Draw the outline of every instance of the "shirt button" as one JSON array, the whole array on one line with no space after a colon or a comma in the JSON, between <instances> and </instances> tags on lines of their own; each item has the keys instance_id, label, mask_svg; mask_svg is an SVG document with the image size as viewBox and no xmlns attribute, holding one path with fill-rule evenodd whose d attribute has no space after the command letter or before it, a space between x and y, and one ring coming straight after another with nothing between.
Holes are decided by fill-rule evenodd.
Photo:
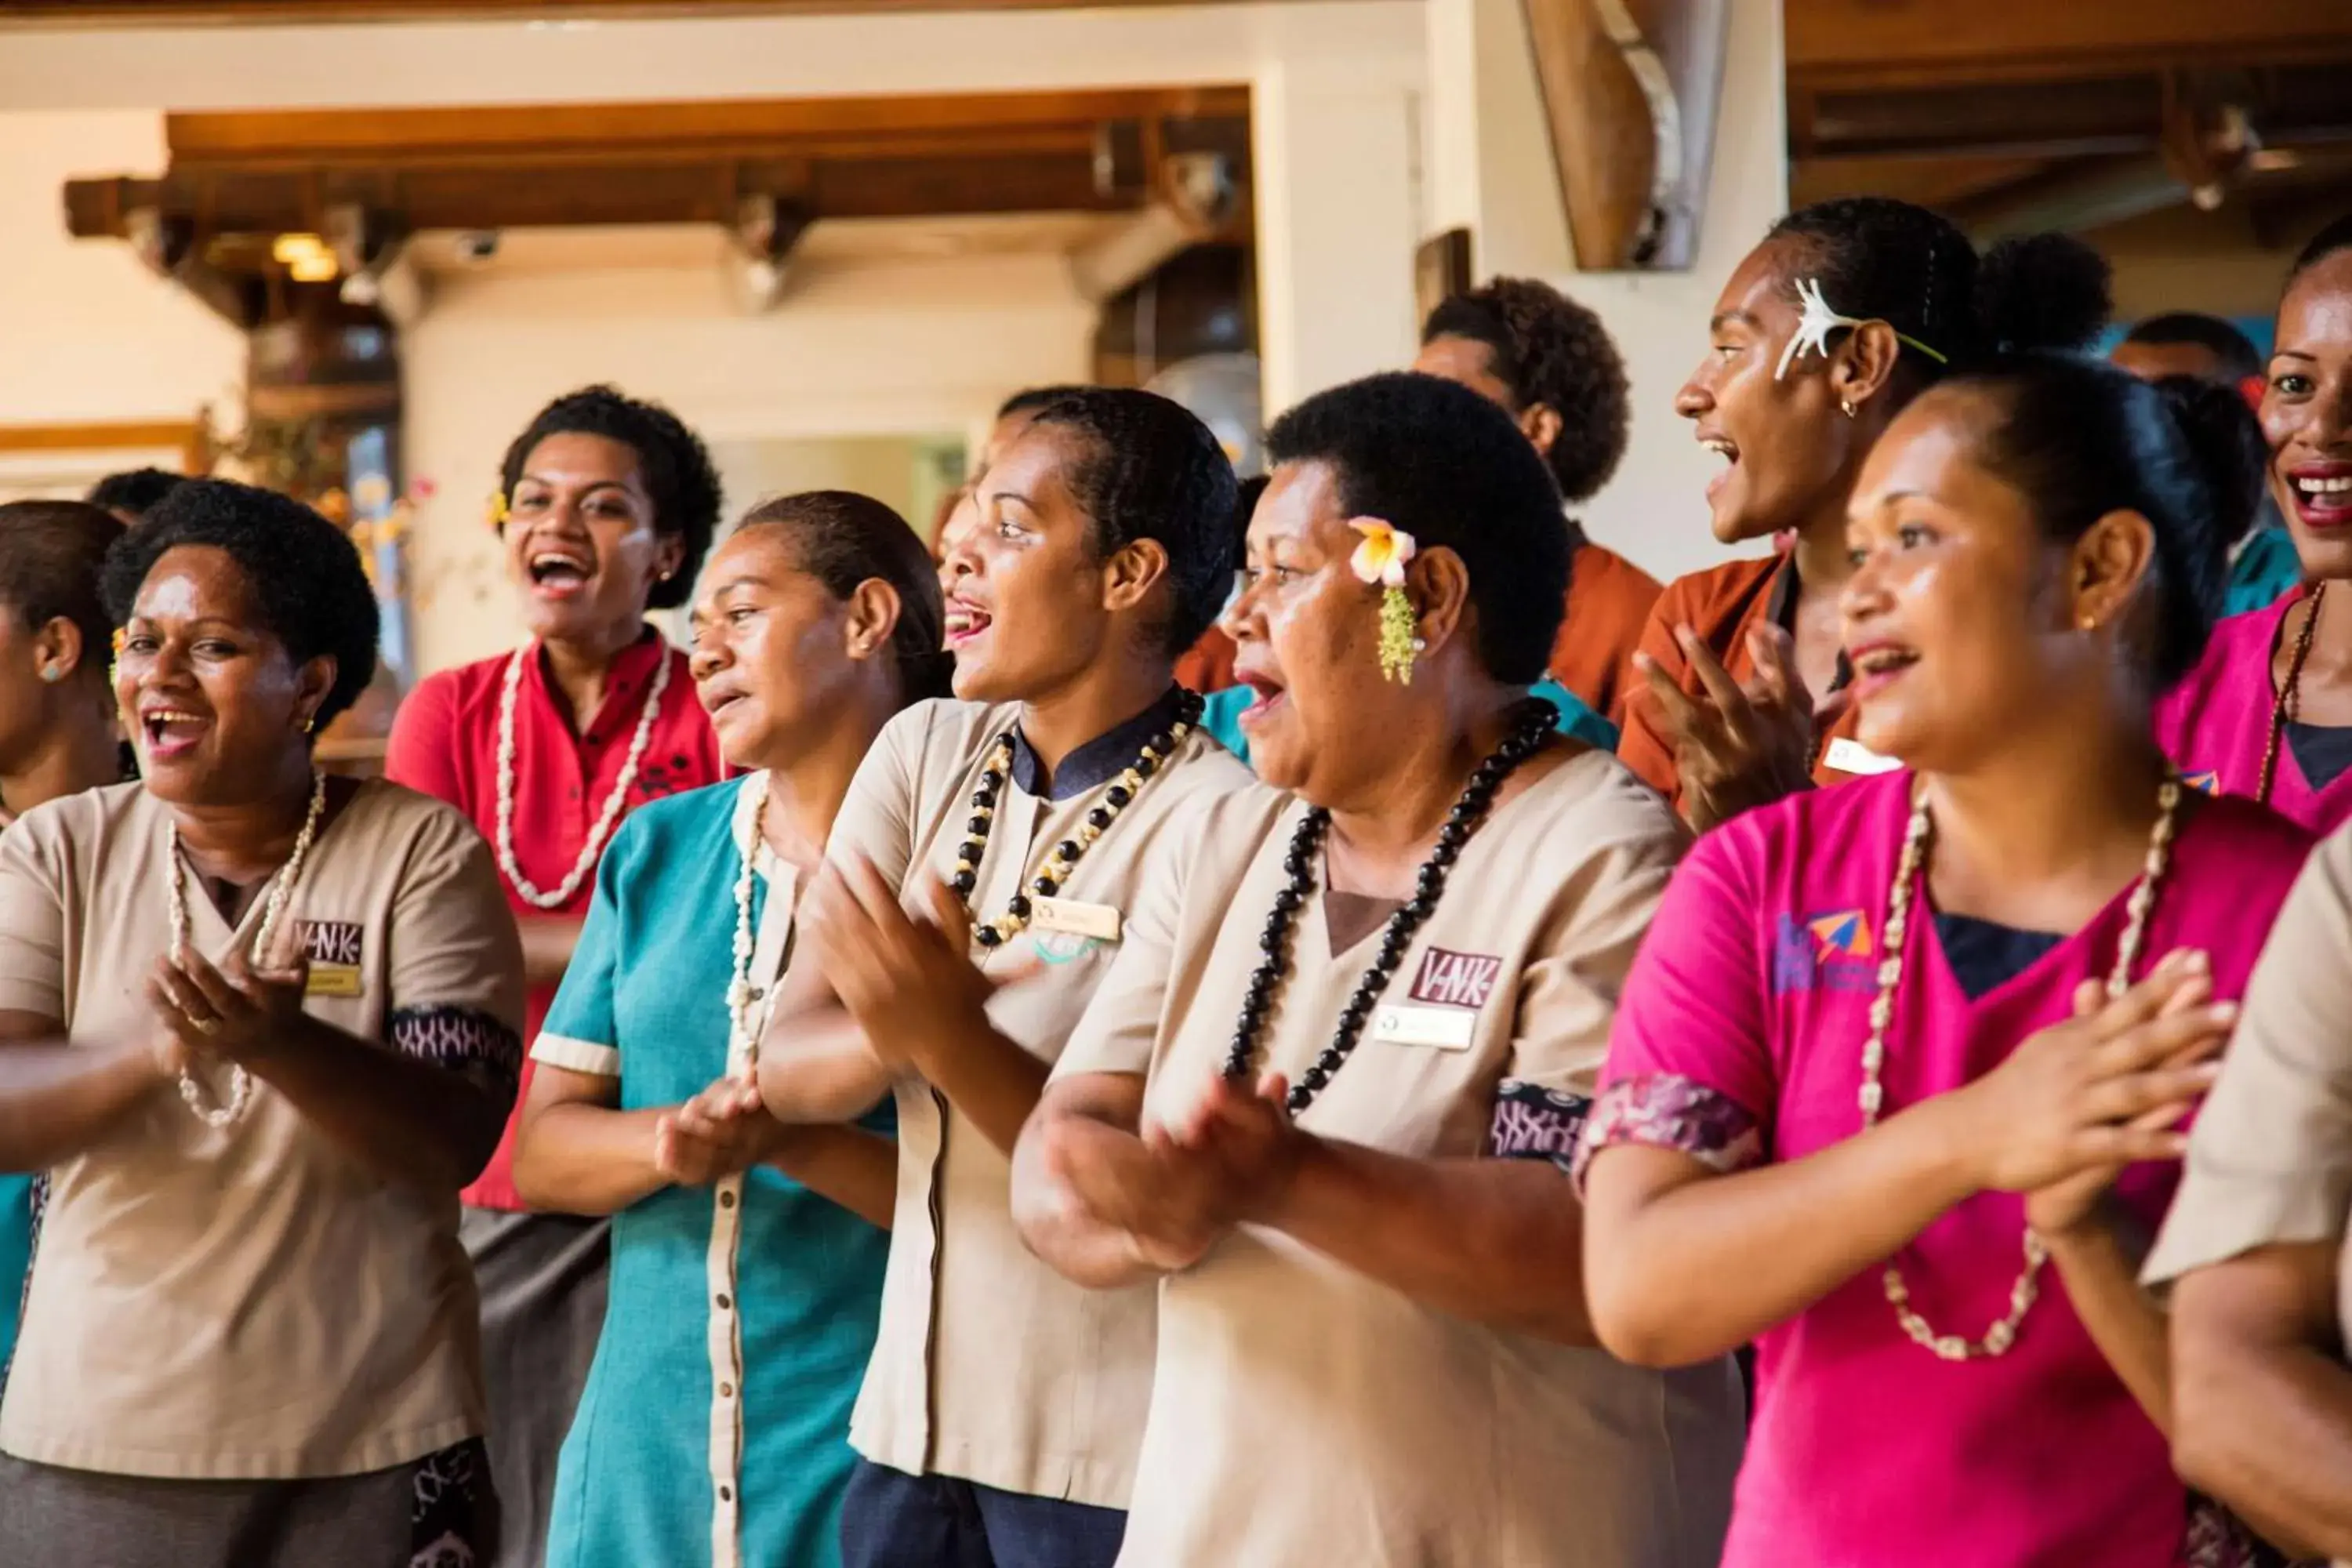
<instances>
[{"instance_id":1,"label":"shirt button","mask_svg":"<svg viewBox=\"0 0 2352 1568\"><path fill-rule=\"evenodd\" d=\"M734 1395L734 1389L732 1384L728 1383L720 1383L719 1390L719 1394L722 1399L731 1399Z\"/></svg>"},{"instance_id":2,"label":"shirt button","mask_svg":"<svg viewBox=\"0 0 2352 1568\"><path fill-rule=\"evenodd\" d=\"M723 1292L716 1296L716 1306L719 1310L724 1311L731 1310L731 1298Z\"/></svg>"},{"instance_id":3,"label":"shirt button","mask_svg":"<svg viewBox=\"0 0 2352 1568\"><path fill-rule=\"evenodd\" d=\"M731 1191L720 1191L718 1199L719 1205L723 1208L732 1208L736 1202L736 1194Z\"/></svg>"},{"instance_id":4,"label":"shirt button","mask_svg":"<svg viewBox=\"0 0 2352 1568\"><path fill-rule=\"evenodd\" d=\"M719 1500L724 1503L730 1503L733 1500L733 1489L730 1485L721 1484L718 1489L718 1496Z\"/></svg>"}]
</instances>

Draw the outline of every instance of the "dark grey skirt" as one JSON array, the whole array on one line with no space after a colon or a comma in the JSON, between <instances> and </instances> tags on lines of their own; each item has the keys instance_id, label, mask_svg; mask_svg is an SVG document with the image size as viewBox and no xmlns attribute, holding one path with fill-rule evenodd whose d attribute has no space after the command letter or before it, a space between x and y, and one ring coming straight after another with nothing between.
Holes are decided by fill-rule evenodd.
<instances>
[{"instance_id":1,"label":"dark grey skirt","mask_svg":"<svg viewBox=\"0 0 2352 1568\"><path fill-rule=\"evenodd\" d=\"M463 1214L459 1236L473 1261L482 1307L482 1345L489 1416L489 1461L503 1510L502 1542L494 1568L542 1568L559 1452L570 1427L604 1324L609 1268L610 1220L467 1207Z\"/></svg>"},{"instance_id":2,"label":"dark grey skirt","mask_svg":"<svg viewBox=\"0 0 2352 1568\"><path fill-rule=\"evenodd\" d=\"M482 1443L473 1440L425 1458L358 1476L289 1480L180 1480L82 1471L0 1456L0 1564L24 1568L53 1564L105 1568L487 1568L498 1552L499 1510Z\"/></svg>"}]
</instances>

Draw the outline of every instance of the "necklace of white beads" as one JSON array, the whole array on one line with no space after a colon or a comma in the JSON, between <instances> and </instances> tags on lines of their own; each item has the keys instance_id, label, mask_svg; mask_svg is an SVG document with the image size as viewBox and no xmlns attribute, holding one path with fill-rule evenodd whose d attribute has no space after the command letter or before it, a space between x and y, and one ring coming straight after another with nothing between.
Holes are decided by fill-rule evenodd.
<instances>
[{"instance_id":1,"label":"necklace of white beads","mask_svg":"<svg viewBox=\"0 0 2352 1568\"><path fill-rule=\"evenodd\" d=\"M1924 783L1915 784L1911 815L1889 899L1877 992L1869 1013L1870 1032L1863 1049L1859 1101L1864 1131L1877 1124L1885 1098L1880 1079L1900 975L1906 931L1915 887L1926 873L1934 831ZM2038 1295L2039 1277L2049 1255L2042 1238L2028 1226L2023 1235L2024 1265L2011 1291L2009 1311L1977 1342L1938 1331L1912 1307L1910 1293L1897 1261L1890 1259L1881 1278L1885 1291L1906 1336L1941 1359L1956 1362L2000 1356L2010 1349ZM2159 788L2158 816L2150 834L2143 874L2128 898L2126 922L2105 990L2111 1001L2126 994L2168 859L2182 789L2179 780L2168 775Z\"/></svg>"},{"instance_id":2,"label":"necklace of white beads","mask_svg":"<svg viewBox=\"0 0 2352 1568\"><path fill-rule=\"evenodd\" d=\"M288 860L269 887L262 917L250 950L257 963L269 963L273 954L271 942L292 887L299 879L314 843L324 808L326 789L325 774L314 771L306 816ZM210 1104L205 1089L184 1065L176 1079L179 1092L190 1110L209 1127L221 1130L239 1121L252 1101L252 1078L244 1067L232 1064L229 1098L223 1104ZM192 931L185 890L186 877L176 822L167 825L167 850L172 869L169 889L172 957L175 963L184 963ZM208 1035L217 1024L202 1029Z\"/></svg>"},{"instance_id":3,"label":"necklace of white beads","mask_svg":"<svg viewBox=\"0 0 2352 1568\"><path fill-rule=\"evenodd\" d=\"M541 889L521 872L514 851L512 827L515 802L515 755L514 720L517 694L527 658L535 654L535 645L528 645L514 651L504 674L499 714L497 792L496 853L502 872L525 901L543 910L557 910L569 903L593 871L620 816L629 791L635 783L670 675L670 660L665 648L645 699L633 740L619 775L570 873L551 890Z\"/></svg>"}]
</instances>

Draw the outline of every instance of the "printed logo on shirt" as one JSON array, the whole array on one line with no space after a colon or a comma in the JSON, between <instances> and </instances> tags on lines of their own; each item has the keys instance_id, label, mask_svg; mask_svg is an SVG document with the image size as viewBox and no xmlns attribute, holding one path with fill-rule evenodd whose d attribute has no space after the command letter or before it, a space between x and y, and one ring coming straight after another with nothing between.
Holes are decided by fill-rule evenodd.
<instances>
[{"instance_id":1,"label":"printed logo on shirt","mask_svg":"<svg viewBox=\"0 0 2352 1568\"><path fill-rule=\"evenodd\" d=\"M2182 781L2188 787L2213 796L2221 794L2218 770L2205 770L2183 774Z\"/></svg>"},{"instance_id":2,"label":"printed logo on shirt","mask_svg":"<svg viewBox=\"0 0 2352 1568\"><path fill-rule=\"evenodd\" d=\"M1798 916L1780 915L1777 924L1772 965L1772 992L1777 994L1816 991L1868 992L1875 984L1874 942L1866 912L1857 908Z\"/></svg>"},{"instance_id":3,"label":"printed logo on shirt","mask_svg":"<svg viewBox=\"0 0 2352 1568\"><path fill-rule=\"evenodd\" d=\"M362 960L364 927L357 922L305 921L300 923L306 956L312 964L359 965Z\"/></svg>"},{"instance_id":4,"label":"printed logo on shirt","mask_svg":"<svg viewBox=\"0 0 2352 1568\"><path fill-rule=\"evenodd\" d=\"M1072 963L1110 944L1099 938L1068 931L1043 931L1032 927L1027 934L1032 951L1040 961L1049 965L1057 966Z\"/></svg>"},{"instance_id":5,"label":"printed logo on shirt","mask_svg":"<svg viewBox=\"0 0 2352 1568\"><path fill-rule=\"evenodd\" d=\"M1502 962L1498 957L1455 952L1433 947L1426 951L1409 994L1412 1001L1474 1011L1484 1008L1498 978Z\"/></svg>"}]
</instances>

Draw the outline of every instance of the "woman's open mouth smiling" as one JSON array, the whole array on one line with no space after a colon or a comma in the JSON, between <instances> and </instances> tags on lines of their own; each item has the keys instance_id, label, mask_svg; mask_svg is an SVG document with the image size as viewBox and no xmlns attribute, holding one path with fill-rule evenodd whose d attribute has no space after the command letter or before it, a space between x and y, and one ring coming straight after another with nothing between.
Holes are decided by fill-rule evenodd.
<instances>
[{"instance_id":1,"label":"woman's open mouth smiling","mask_svg":"<svg viewBox=\"0 0 2352 1568\"><path fill-rule=\"evenodd\" d=\"M947 601L943 621L946 647L951 650L971 642L985 633L993 621L987 610L965 599L957 598Z\"/></svg>"},{"instance_id":2,"label":"woman's open mouth smiling","mask_svg":"<svg viewBox=\"0 0 2352 1568\"><path fill-rule=\"evenodd\" d=\"M192 752L199 743L210 722L206 718L188 710L164 706L159 706L142 710L141 721L146 755L153 761L169 761Z\"/></svg>"}]
</instances>

